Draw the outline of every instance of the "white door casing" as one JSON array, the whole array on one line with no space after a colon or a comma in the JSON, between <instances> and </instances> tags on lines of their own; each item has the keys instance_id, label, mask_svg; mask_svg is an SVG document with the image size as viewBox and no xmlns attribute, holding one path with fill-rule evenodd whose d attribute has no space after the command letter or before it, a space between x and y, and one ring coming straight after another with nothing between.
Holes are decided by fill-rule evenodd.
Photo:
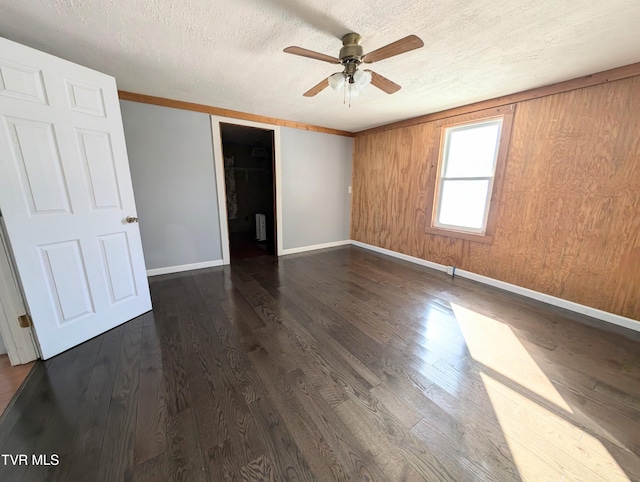
<instances>
[{"instance_id":1,"label":"white door casing","mask_svg":"<svg viewBox=\"0 0 640 482\"><path fill-rule=\"evenodd\" d=\"M239 125L273 131L274 135L275 200L276 236L276 256L283 256L283 231L282 198L281 151L281 137L280 126L245 120L211 115L212 133L214 152L214 163L216 179L216 190L219 210L221 241L223 260L224 265L230 264L230 249L228 227L228 220L224 163L221 128L220 123Z\"/></svg>"},{"instance_id":2,"label":"white door casing","mask_svg":"<svg viewBox=\"0 0 640 482\"><path fill-rule=\"evenodd\" d=\"M115 78L4 39L0 38L0 203L17 269L43 358L48 358L110 329L151 309L151 304L138 225L126 222L125 218L136 214Z\"/></svg>"},{"instance_id":3,"label":"white door casing","mask_svg":"<svg viewBox=\"0 0 640 482\"><path fill-rule=\"evenodd\" d=\"M3 339L11 365L17 365L27 363L40 357L38 349L33 338L31 329L21 328L17 322L19 316L23 315L27 312L16 276L12 268L11 258L5 238L5 234L2 224L2 220L0 216L0 333Z\"/></svg>"}]
</instances>

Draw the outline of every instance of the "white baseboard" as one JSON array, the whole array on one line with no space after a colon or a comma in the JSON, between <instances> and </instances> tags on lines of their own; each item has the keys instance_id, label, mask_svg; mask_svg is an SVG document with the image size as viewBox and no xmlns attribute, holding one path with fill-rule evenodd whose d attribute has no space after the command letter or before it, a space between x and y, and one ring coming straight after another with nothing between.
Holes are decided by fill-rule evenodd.
<instances>
[{"instance_id":1,"label":"white baseboard","mask_svg":"<svg viewBox=\"0 0 640 482\"><path fill-rule=\"evenodd\" d=\"M352 239L351 244L357 246L373 251L397 258L416 264L424 266L440 271L446 272L446 266L419 258L404 254L394 251L372 245L357 241L353 240Z\"/></svg>"},{"instance_id":2,"label":"white baseboard","mask_svg":"<svg viewBox=\"0 0 640 482\"><path fill-rule=\"evenodd\" d=\"M315 250L328 248L346 245L353 243L351 240L341 240L343 241L338 241L320 244L301 247L295 248L283 249L282 254L285 255L298 253Z\"/></svg>"},{"instance_id":3,"label":"white baseboard","mask_svg":"<svg viewBox=\"0 0 640 482\"><path fill-rule=\"evenodd\" d=\"M498 280L492 278L456 268L455 275L495 287L507 291L555 306L600 320L636 331L640 331L640 321L618 315L536 291ZM447 266L407 255L357 241L352 240L351 244L366 249L384 254L417 264L441 271L446 272Z\"/></svg>"},{"instance_id":4,"label":"white baseboard","mask_svg":"<svg viewBox=\"0 0 640 482\"><path fill-rule=\"evenodd\" d=\"M216 260L196 263L181 265L172 266L160 268L150 269L146 271L148 277L153 276L180 272L199 269L219 266L223 266L223 261L221 258L220 260Z\"/></svg>"}]
</instances>

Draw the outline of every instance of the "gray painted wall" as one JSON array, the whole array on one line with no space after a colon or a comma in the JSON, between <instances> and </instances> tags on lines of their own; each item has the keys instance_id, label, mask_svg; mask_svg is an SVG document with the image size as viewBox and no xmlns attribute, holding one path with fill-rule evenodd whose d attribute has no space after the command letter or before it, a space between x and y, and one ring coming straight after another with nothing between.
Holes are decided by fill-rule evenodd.
<instances>
[{"instance_id":1,"label":"gray painted wall","mask_svg":"<svg viewBox=\"0 0 640 482\"><path fill-rule=\"evenodd\" d=\"M134 192L140 224L141 236L147 269L159 268L218 260L222 257L210 118L207 114L127 101L120 101Z\"/></svg>"},{"instance_id":2,"label":"gray painted wall","mask_svg":"<svg viewBox=\"0 0 640 482\"><path fill-rule=\"evenodd\" d=\"M283 127L281 131L282 168L283 236L283 249L289 249L350 239L350 195L348 191L351 181L353 138Z\"/></svg>"}]
</instances>

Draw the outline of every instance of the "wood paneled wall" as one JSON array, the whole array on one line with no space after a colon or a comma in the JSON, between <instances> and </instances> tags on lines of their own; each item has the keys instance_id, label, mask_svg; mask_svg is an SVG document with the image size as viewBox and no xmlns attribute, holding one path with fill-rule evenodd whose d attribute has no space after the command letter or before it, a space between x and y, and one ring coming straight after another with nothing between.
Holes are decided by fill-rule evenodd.
<instances>
[{"instance_id":1,"label":"wood paneled wall","mask_svg":"<svg viewBox=\"0 0 640 482\"><path fill-rule=\"evenodd\" d=\"M640 321L640 76L517 103L494 242L489 245L425 233L429 164L438 153L438 122L434 121L355 137L351 239L446 265L450 265Z\"/></svg>"}]
</instances>

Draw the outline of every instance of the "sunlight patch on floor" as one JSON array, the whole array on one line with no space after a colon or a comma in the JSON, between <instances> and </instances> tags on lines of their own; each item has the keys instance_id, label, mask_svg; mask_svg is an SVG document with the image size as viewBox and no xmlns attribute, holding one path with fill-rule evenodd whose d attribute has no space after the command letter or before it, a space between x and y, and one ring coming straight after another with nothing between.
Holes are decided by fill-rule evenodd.
<instances>
[{"instance_id":1,"label":"sunlight patch on floor","mask_svg":"<svg viewBox=\"0 0 640 482\"><path fill-rule=\"evenodd\" d=\"M499 321L452 303L451 305L472 357L481 365L480 375L522 480L526 481L551 480L576 480L629 482L629 479L602 443L592 435L563 417L563 413L570 414L574 412L541 369L509 326ZM551 409L544 406L534 395L542 398L558 409ZM485 366L492 375L481 372Z\"/></svg>"},{"instance_id":2,"label":"sunlight patch on floor","mask_svg":"<svg viewBox=\"0 0 640 482\"><path fill-rule=\"evenodd\" d=\"M455 304L451 305L472 357L482 364L550 402L568 412L573 413L569 406L537 364L508 325Z\"/></svg>"},{"instance_id":3,"label":"sunlight patch on floor","mask_svg":"<svg viewBox=\"0 0 640 482\"><path fill-rule=\"evenodd\" d=\"M603 481L617 481L626 482L630 480L601 442L597 439L565 419L510 388L486 374L480 373L483 382L520 475L523 481L559 480L564 476L566 480ZM506 400L517 403L516 409L511 409Z\"/></svg>"}]
</instances>

